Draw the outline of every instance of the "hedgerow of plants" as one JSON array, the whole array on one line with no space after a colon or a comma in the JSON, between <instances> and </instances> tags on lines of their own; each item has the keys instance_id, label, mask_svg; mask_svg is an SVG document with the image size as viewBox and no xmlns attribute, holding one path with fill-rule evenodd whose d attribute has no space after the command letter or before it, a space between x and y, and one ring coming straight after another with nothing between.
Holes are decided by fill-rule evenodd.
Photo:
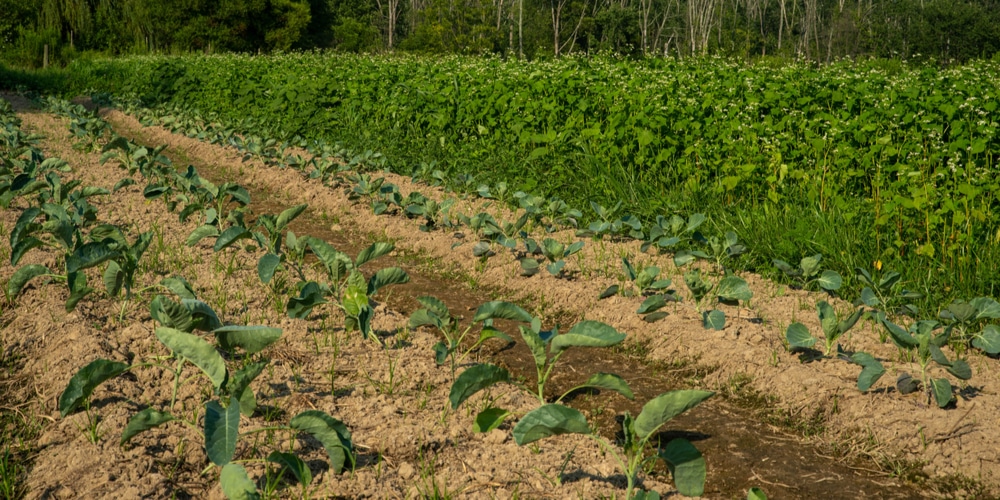
<instances>
[{"instance_id":1,"label":"hedgerow of plants","mask_svg":"<svg viewBox=\"0 0 1000 500\"><path fill-rule=\"evenodd\" d=\"M355 150L373 149L385 153L390 167L407 174L419 163L435 162L446 175L477 174L478 181L544 196L560 193L570 205L612 207L621 199L623 210L646 221L677 209L708 212L718 223L731 220L739 237L754 246L771 245L776 256L747 259L743 265L769 270L772 257L787 261L816 253L828 255L829 265L842 274L881 261L932 294L947 298L992 294L998 281L994 274L974 280L982 266L1000 262L994 243L1000 218L996 210L997 107L1000 90L993 62L946 68L846 61L818 68L804 63L767 68L720 59L630 61L600 58L531 62L459 57L431 58L335 55L311 53L261 57L239 56L139 57L81 63L71 68L72 88L138 94L146 103L194 113L243 132L279 140L296 137L342 143ZM603 214L586 214L589 220L602 223Z\"/></svg>"}]
</instances>

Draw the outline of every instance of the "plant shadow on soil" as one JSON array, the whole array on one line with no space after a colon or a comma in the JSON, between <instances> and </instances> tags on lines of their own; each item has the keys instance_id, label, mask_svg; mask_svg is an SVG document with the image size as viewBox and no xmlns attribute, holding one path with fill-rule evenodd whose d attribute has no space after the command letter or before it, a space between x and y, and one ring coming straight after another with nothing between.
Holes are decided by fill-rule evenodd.
<instances>
[{"instance_id":1,"label":"plant shadow on soil","mask_svg":"<svg viewBox=\"0 0 1000 500\"><path fill-rule=\"evenodd\" d=\"M802 439L821 431L827 409L819 408L810 416L783 415L774 406L775 400L746 389L747 380L735 380L717 396L671 421L660 435L663 444L678 436L694 441L709 465L704 495L719 498L743 498L751 485L763 488L771 498L829 498L834 487L839 498L921 498L925 496L912 484L899 482L888 473L872 471L876 466L871 463L837 459L823 454L827 451ZM585 413L605 437L613 439L620 433L620 415L627 411L636 416L645 402L672 389L703 388L698 381L713 369L697 365L697 361L683 361L670 366L646 362L643 346L632 343L616 349L596 350L579 349L567 351L549 384L551 395L572 388L593 372L611 372L624 377L636 395L632 402L617 394L577 393L567 403ZM457 313L474 311L482 303L496 299L495 292L471 288L451 271L431 265L417 265L399 250L379 261L383 264L404 266L411 278L409 283L395 287L382 301L386 306L408 315L419 306L415 298L432 294ZM308 210L289 225L296 234L321 238L339 250L354 255L372 242L365 234L350 234L350 228L334 230L329 223ZM532 383L535 371L533 358L522 342L510 347L484 350L486 359L509 369L514 377L522 377ZM215 183L241 180L231 172L168 148L164 152L179 169L192 163L201 175ZM244 185L250 193L255 213L278 213L288 205L280 203L279 190L265 191ZM571 482L585 477L624 486L624 476L594 477L576 469L562 476L562 481ZM566 327L578 318L549 311ZM378 457L359 456L359 466L377 463ZM118 130L132 140L145 144L141 135ZM653 474L668 474L661 461L653 468ZM500 328L511 334L511 326L498 321ZM339 221L338 226L349 226L347 221ZM382 340L398 336L397 331Z\"/></svg>"}]
</instances>

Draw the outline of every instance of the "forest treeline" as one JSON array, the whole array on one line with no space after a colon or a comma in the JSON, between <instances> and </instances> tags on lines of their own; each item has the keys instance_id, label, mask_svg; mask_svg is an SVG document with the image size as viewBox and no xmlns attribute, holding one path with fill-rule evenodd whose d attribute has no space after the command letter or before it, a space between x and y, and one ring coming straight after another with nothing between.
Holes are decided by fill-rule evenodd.
<instances>
[{"instance_id":1,"label":"forest treeline","mask_svg":"<svg viewBox=\"0 0 1000 500\"><path fill-rule=\"evenodd\" d=\"M36 67L42 64L43 47L48 44L53 64L84 55L239 51L256 52L321 49L356 52L405 51L432 53L491 53L533 58L605 51L629 55L665 55L681 57L711 55L746 58L774 56L825 61L846 57L933 58L943 62L995 56L1000 50L1000 0L0 0L0 60L19 67Z\"/></svg>"}]
</instances>

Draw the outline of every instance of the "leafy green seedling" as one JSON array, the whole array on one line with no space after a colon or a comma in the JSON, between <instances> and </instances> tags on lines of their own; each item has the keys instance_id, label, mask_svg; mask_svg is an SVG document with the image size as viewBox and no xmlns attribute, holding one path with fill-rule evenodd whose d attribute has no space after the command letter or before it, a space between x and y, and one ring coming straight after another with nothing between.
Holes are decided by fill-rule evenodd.
<instances>
[{"instance_id":1,"label":"leafy green seedling","mask_svg":"<svg viewBox=\"0 0 1000 500\"><path fill-rule=\"evenodd\" d=\"M366 280L359 268L365 264L394 250L393 243L377 242L361 251L354 260L318 238L308 237L307 244L323 265L329 279L328 283L322 284L312 281L298 283L298 296L290 298L287 304L288 317L303 319L307 317L314 307L326 303L328 297L334 298L334 304L344 312L346 317L345 327L348 331L359 330L369 339L378 340L371 328L371 319L375 309L372 299L381 288L389 285L407 283L410 278L404 270L398 267L381 268Z\"/></svg>"},{"instance_id":2,"label":"leafy green seedling","mask_svg":"<svg viewBox=\"0 0 1000 500\"><path fill-rule=\"evenodd\" d=\"M798 267L794 267L786 262L779 259L773 259L773 263L789 278L796 282L797 285L804 289L808 289L815 283L824 290L830 292L838 290L842 285L842 278L836 271L830 270L821 270L820 265L822 258L822 254L818 254L811 256L802 258Z\"/></svg>"},{"instance_id":3,"label":"leafy green seedling","mask_svg":"<svg viewBox=\"0 0 1000 500\"><path fill-rule=\"evenodd\" d=\"M994 356L1000 353L1000 328L993 324L981 326L985 321L1000 319L1000 303L988 297L978 297L967 302L961 301L955 301L940 313L941 318L946 322L956 344L964 347L970 344L988 354Z\"/></svg>"},{"instance_id":4,"label":"leafy green seedling","mask_svg":"<svg viewBox=\"0 0 1000 500\"><path fill-rule=\"evenodd\" d=\"M539 247L543 254L549 262L545 269L552 275L558 277L562 276L565 263L564 259L569 257L577 253L584 247L584 241L578 241L567 246L551 238L546 238ZM540 266L536 261L533 265L530 261L535 259L526 258L521 260L522 269L527 272L532 268L536 269Z\"/></svg>"},{"instance_id":5,"label":"leafy green seedling","mask_svg":"<svg viewBox=\"0 0 1000 500\"><path fill-rule=\"evenodd\" d=\"M885 319L887 314L894 315L904 315L915 316L918 311L916 306L910 302L921 298L922 294L901 288L901 275L893 271L886 271L877 279L865 269L858 267L856 271L856 278L864 285L860 297L855 305L863 304L870 308L868 316L878 323ZM883 337L883 342L887 339Z\"/></svg>"},{"instance_id":6,"label":"leafy green seedling","mask_svg":"<svg viewBox=\"0 0 1000 500\"><path fill-rule=\"evenodd\" d=\"M844 352L839 345L840 338L855 325L865 311L859 307L849 316L843 320L839 318L832 306L825 301L820 301L817 305L817 311L823 331L824 353L826 357L836 357L858 365L862 367L857 384L860 391L865 392L885 373L885 369L877 359L864 352L858 352L851 354ZM811 349L816 343L818 339L812 336L807 327L803 323L795 322L787 328L785 336L790 352L803 352L803 361L810 361L818 358Z\"/></svg>"},{"instance_id":7,"label":"leafy green seedling","mask_svg":"<svg viewBox=\"0 0 1000 500\"><path fill-rule=\"evenodd\" d=\"M623 422L623 435L622 452L591 428L586 419L579 411L559 404L546 404L526 414L514 427L512 433L517 444L522 446L551 436L573 433L586 435L597 442L600 446L615 458L627 481L625 498L659 498L654 492L636 492L639 473L653 460L662 459L671 473L679 493L686 496L699 496L703 494L706 475L706 465L703 456L695 446L684 438L674 438L653 454L647 456L646 449L667 422L713 396L713 392L694 390L679 390L665 393L647 402L635 418L626 412Z\"/></svg>"},{"instance_id":8,"label":"leafy green seedling","mask_svg":"<svg viewBox=\"0 0 1000 500\"><path fill-rule=\"evenodd\" d=\"M429 296L417 297L417 301L425 307L416 311L410 316L409 327L414 328L427 325L436 327L444 337L444 342L439 342L433 346L437 364L442 366L449 358L453 380L458 366L472 353L488 340L493 339L499 339L509 343L514 341L510 337L492 326L492 318L483 319L478 339L470 346L463 349L462 345L469 333L474 329L476 322L470 323L463 331L460 327L458 318L453 317L445 304L438 299ZM530 316L516 305L503 302L493 302L480 307L481 313L476 316L484 316L482 312L489 308L509 308L516 311L516 316L524 318Z\"/></svg>"},{"instance_id":9,"label":"leafy green seedling","mask_svg":"<svg viewBox=\"0 0 1000 500\"><path fill-rule=\"evenodd\" d=\"M832 306L825 301L819 301L817 305L817 311L824 334L824 340L825 344L824 355L830 358L834 353L834 348L838 346L839 339L857 323L864 311L863 309L857 309L848 317L841 321ZM809 333L807 327L801 323L795 322L788 327L786 333L786 339L792 351L811 349L818 340Z\"/></svg>"},{"instance_id":10,"label":"leafy green seedling","mask_svg":"<svg viewBox=\"0 0 1000 500\"><path fill-rule=\"evenodd\" d=\"M638 314L645 315L643 319L648 322L653 322L665 317L666 313L658 311L669 302L675 302L680 300L675 294L673 290L668 290L672 283L670 279L657 279L661 270L656 266L648 266L637 272L627 258L622 258L623 266L627 280L633 284L633 288L626 289L622 293L626 296L631 296L637 293L647 297L637 311ZM620 286L613 285L600 294L599 299L603 299L620 292Z\"/></svg>"},{"instance_id":11,"label":"leafy green seedling","mask_svg":"<svg viewBox=\"0 0 1000 500\"><path fill-rule=\"evenodd\" d=\"M730 275L723 278L716 284L706 281L702 276L700 270L695 269L685 273L684 278L686 284L694 299L696 310L702 315L703 327L707 329L721 330L725 328L726 320L725 313L715 308L701 311L701 305L705 298L709 298L722 303L731 304L737 304L741 301L748 301L754 296L746 281L734 275Z\"/></svg>"},{"instance_id":12,"label":"leafy green seedling","mask_svg":"<svg viewBox=\"0 0 1000 500\"><path fill-rule=\"evenodd\" d=\"M520 309L507 306L498 307L489 302L478 309L474 321L500 318L532 323L530 326L519 326L521 335L532 353L536 367L536 386L529 387L512 378L506 369L490 364L475 365L464 371L458 376L452 386L449 397L452 409L457 409L459 405L478 392L501 382L510 383L534 394L542 405L546 403L545 386L559 360L566 351L573 347L611 347L622 342L626 337L607 324L595 321L582 321L560 336L556 328L542 332L540 321ZM608 373L598 373L591 376L584 382L558 396L553 402L558 403L571 393L584 389L604 389L618 392L629 399L633 398L632 391L620 376ZM476 421L487 418L480 413ZM495 409L489 409L491 415L496 413Z\"/></svg>"},{"instance_id":13,"label":"leafy green seedling","mask_svg":"<svg viewBox=\"0 0 1000 500\"><path fill-rule=\"evenodd\" d=\"M657 216L655 222L650 228L648 237L641 246L641 251L646 252L651 246L661 250L673 249L685 242L689 242L700 234L696 231L707 219L704 214L699 213L690 215L686 221L678 215L674 215L669 218L662 216Z\"/></svg>"},{"instance_id":14,"label":"leafy green seedling","mask_svg":"<svg viewBox=\"0 0 1000 500\"><path fill-rule=\"evenodd\" d=\"M907 330L887 320L881 322L888 332L890 338L899 349L913 353L921 369L920 380L929 401L932 395L939 407L944 408L953 400L952 388L951 384L947 378L929 378L929 370L931 361L944 368L946 372L961 380L969 380L972 375L971 367L962 359L949 360L941 350L948 342L952 329L945 329L941 334L934 334L942 327L938 322L930 320L917 321Z\"/></svg>"}]
</instances>

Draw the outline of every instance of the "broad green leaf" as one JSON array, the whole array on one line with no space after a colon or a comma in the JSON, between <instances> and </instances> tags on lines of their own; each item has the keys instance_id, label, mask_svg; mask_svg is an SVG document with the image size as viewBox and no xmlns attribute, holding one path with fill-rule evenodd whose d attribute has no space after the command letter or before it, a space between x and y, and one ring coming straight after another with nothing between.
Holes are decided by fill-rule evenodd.
<instances>
[{"instance_id":1,"label":"broad green leaf","mask_svg":"<svg viewBox=\"0 0 1000 500\"><path fill-rule=\"evenodd\" d=\"M976 319L1000 319L1000 303L988 297L979 297L971 300L970 304L976 308Z\"/></svg>"},{"instance_id":2,"label":"broad green leaf","mask_svg":"<svg viewBox=\"0 0 1000 500\"><path fill-rule=\"evenodd\" d=\"M223 408L217 400L208 401L205 406L204 429L206 455L215 465L223 466L229 463L234 455L238 438L238 431L240 415L240 407L237 398L231 397L228 408Z\"/></svg>"},{"instance_id":3,"label":"broad green leaf","mask_svg":"<svg viewBox=\"0 0 1000 500\"><path fill-rule=\"evenodd\" d=\"M360 267L366 263L385 255L394 250L394 246L392 243L380 242L376 242L360 252L355 260L354 265L356 267Z\"/></svg>"},{"instance_id":4,"label":"broad green leaf","mask_svg":"<svg viewBox=\"0 0 1000 500\"><path fill-rule=\"evenodd\" d=\"M411 277L402 269L398 267L391 267L378 270L369 280L367 291L368 296L374 296L382 287L390 285L408 283Z\"/></svg>"},{"instance_id":5,"label":"broad green leaf","mask_svg":"<svg viewBox=\"0 0 1000 500\"><path fill-rule=\"evenodd\" d=\"M836 271L828 270L824 270L817 281L821 288L828 291L832 291L839 290L842 285L842 277Z\"/></svg>"},{"instance_id":6,"label":"broad green leaf","mask_svg":"<svg viewBox=\"0 0 1000 500\"><path fill-rule=\"evenodd\" d=\"M79 272L67 273L67 283L70 293L65 305L66 312L70 312L74 310L76 305L80 300L93 291L93 289L87 286L87 278L85 273Z\"/></svg>"},{"instance_id":7,"label":"broad green leaf","mask_svg":"<svg viewBox=\"0 0 1000 500\"><path fill-rule=\"evenodd\" d=\"M689 497L700 497L704 492L704 486L706 475L706 463L700 451L686 439L678 438L671 441L663 448L658 451L658 456L665 461L674 479L675 486L680 494Z\"/></svg>"},{"instance_id":8,"label":"broad green leaf","mask_svg":"<svg viewBox=\"0 0 1000 500\"><path fill-rule=\"evenodd\" d=\"M208 332L222 327L223 326L216 313L209 305L204 302L199 300L182 298L181 304L191 312L194 329Z\"/></svg>"},{"instance_id":9,"label":"broad green leaf","mask_svg":"<svg viewBox=\"0 0 1000 500\"><path fill-rule=\"evenodd\" d=\"M992 355L1000 354L1000 328L994 325L987 325L980 334L977 335L972 341L972 345L986 353Z\"/></svg>"},{"instance_id":10,"label":"broad green leaf","mask_svg":"<svg viewBox=\"0 0 1000 500\"><path fill-rule=\"evenodd\" d=\"M325 266L333 281L338 282L342 279L349 269L353 264L347 255L337 250L323 240L313 237L308 237L307 244L312 251Z\"/></svg>"},{"instance_id":11,"label":"broad green leaf","mask_svg":"<svg viewBox=\"0 0 1000 500\"><path fill-rule=\"evenodd\" d=\"M229 325L213 330L220 347L224 350L231 351L238 346L248 353L253 354L261 351L278 340L282 334L282 329L264 326L249 326Z\"/></svg>"},{"instance_id":12,"label":"broad green leaf","mask_svg":"<svg viewBox=\"0 0 1000 500\"><path fill-rule=\"evenodd\" d=\"M255 484L248 476L247 472L243 466L235 463L227 463L221 470L219 479L221 489L228 500L259 500L260 496L257 491Z\"/></svg>"},{"instance_id":13,"label":"broad green leaf","mask_svg":"<svg viewBox=\"0 0 1000 500\"><path fill-rule=\"evenodd\" d=\"M945 407L953 400L952 387L949 381L943 378L939 378L937 379L931 379L931 389L937 404L941 409Z\"/></svg>"},{"instance_id":14,"label":"broad green leaf","mask_svg":"<svg viewBox=\"0 0 1000 500\"><path fill-rule=\"evenodd\" d=\"M851 361L863 367L857 382L858 389L862 392L866 392L885 372L885 370L881 363L869 354L862 352L858 352L851 356Z\"/></svg>"},{"instance_id":15,"label":"broad green leaf","mask_svg":"<svg viewBox=\"0 0 1000 500\"><path fill-rule=\"evenodd\" d=\"M532 321L533 317L522 308L512 303L500 301L492 301L483 304L478 308L473 319L474 322L481 322L488 319L505 319L529 323Z\"/></svg>"},{"instance_id":16,"label":"broad green leaf","mask_svg":"<svg viewBox=\"0 0 1000 500\"><path fill-rule=\"evenodd\" d=\"M30 264L17 269L13 274L8 282L7 291L7 295L12 299L16 298L21 292L25 285L32 279L50 273L49 269L42 265L36 264Z\"/></svg>"},{"instance_id":17,"label":"broad green leaf","mask_svg":"<svg viewBox=\"0 0 1000 500\"><path fill-rule=\"evenodd\" d=\"M86 402L92 393L100 384L125 372L130 367L124 363L102 359L97 359L82 368L72 377L59 398L59 408L61 417L65 418L70 413Z\"/></svg>"},{"instance_id":18,"label":"broad green leaf","mask_svg":"<svg viewBox=\"0 0 1000 500\"><path fill-rule=\"evenodd\" d=\"M839 337L840 333L837 327L838 325L838 319L836 313L831 305L825 301L821 301L817 303L817 310L820 322L826 338L829 340Z\"/></svg>"},{"instance_id":19,"label":"broad green leaf","mask_svg":"<svg viewBox=\"0 0 1000 500\"><path fill-rule=\"evenodd\" d=\"M178 296L183 299L197 299L193 288L191 285L186 279L180 276L174 276L160 281L160 284Z\"/></svg>"},{"instance_id":20,"label":"broad green leaf","mask_svg":"<svg viewBox=\"0 0 1000 500\"><path fill-rule=\"evenodd\" d=\"M619 332L609 325L598 321L586 320L578 323L564 334L555 336L551 342L550 352L554 355L571 347L607 347L618 344L625 339L626 335Z\"/></svg>"},{"instance_id":21,"label":"broad green leaf","mask_svg":"<svg viewBox=\"0 0 1000 500\"><path fill-rule=\"evenodd\" d=\"M263 370L269 364L269 360L263 358L263 360L252 363L244 367L236 372L228 379L226 388L229 394L239 400L241 414L249 417L253 414L257 406L257 402L254 393L250 388L250 384Z\"/></svg>"},{"instance_id":22,"label":"broad green leaf","mask_svg":"<svg viewBox=\"0 0 1000 500\"><path fill-rule=\"evenodd\" d=\"M720 280L716 295L724 300L731 301L736 300L747 301L751 299L753 294L745 280L736 276L728 276Z\"/></svg>"},{"instance_id":23,"label":"broad green leaf","mask_svg":"<svg viewBox=\"0 0 1000 500\"><path fill-rule=\"evenodd\" d=\"M112 298L117 296L124 282L125 274L117 263L113 260L108 262L108 265L103 274L103 279L107 293Z\"/></svg>"},{"instance_id":24,"label":"broad green leaf","mask_svg":"<svg viewBox=\"0 0 1000 500\"><path fill-rule=\"evenodd\" d=\"M478 413L474 421L473 427L473 431L479 433L488 432L499 427L510 414L510 412L501 408L490 407Z\"/></svg>"},{"instance_id":25,"label":"broad green leaf","mask_svg":"<svg viewBox=\"0 0 1000 500\"><path fill-rule=\"evenodd\" d=\"M278 216L276 222L276 229L283 230L289 223L300 215L309 206L306 204L301 204L289 208L281 212Z\"/></svg>"},{"instance_id":26,"label":"broad green leaf","mask_svg":"<svg viewBox=\"0 0 1000 500\"><path fill-rule=\"evenodd\" d=\"M484 327L480 333L479 340L477 343L481 343L486 340L493 339L499 339L504 341L508 343L513 343L514 341L510 336L501 331L491 327Z\"/></svg>"},{"instance_id":27,"label":"broad green leaf","mask_svg":"<svg viewBox=\"0 0 1000 500\"><path fill-rule=\"evenodd\" d=\"M563 269L565 265L565 261L559 259L559 261L546 265L546 270L553 276L559 276Z\"/></svg>"},{"instance_id":28,"label":"broad green leaf","mask_svg":"<svg viewBox=\"0 0 1000 500\"><path fill-rule=\"evenodd\" d=\"M670 315L664 311L658 311L650 314L645 315L642 319L644 322L651 323L655 322L664 318Z\"/></svg>"},{"instance_id":29,"label":"broad green leaf","mask_svg":"<svg viewBox=\"0 0 1000 500\"><path fill-rule=\"evenodd\" d=\"M29 236L19 240L12 249L11 254L11 265L14 266L19 262L25 253L34 248L40 247L44 245L44 242L34 237Z\"/></svg>"},{"instance_id":30,"label":"broad green leaf","mask_svg":"<svg viewBox=\"0 0 1000 500\"><path fill-rule=\"evenodd\" d=\"M205 224L192 231L186 239L185 244L190 247L195 245L202 239L208 237L217 237L219 233L218 229L214 226Z\"/></svg>"},{"instance_id":31,"label":"broad green leaf","mask_svg":"<svg viewBox=\"0 0 1000 500\"><path fill-rule=\"evenodd\" d=\"M703 320L703 327L706 329L712 329L718 331L720 331L724 329L726 321L725 315L723 311L714 309L702 312Z\"/></svg>"},{"instance_id":32,"label":"broad green leaf","mask_svg":"<svg viewBox=\"0 0 1000 500\"><path fill-rule=\"evenodd\" d=\"M920 343L904 329L885 319L883 319L882 324L887 331L894 344L898 347L904 349L909 349L916 348Z\"/></svg>"},{"instance_id":33,"label":"broad green leaf","mask_svg":"<svg viewBox=\"0 0 1000 500\"><path fill-rule=\"evenodd\" d=\"M522 446L547 437L569 433L590 434L591 430L586 418L577 410L558 404L546 404L527 413L513 428L512 434L517 445Z\"/></svg>"},{"instance_id":34,"label":"broad green leaf","mask_svg":"<svg viewBox=\"0 0 1000 500\"><path fill-rule=\"evenodd\" d=\"M176 355L189 361L199 368L207 375L217 392L226 381L227 373L224 360L214 346L197 336L171 328L163 327L157 327L154 334Z\"/></svg>"},{"instance_id":35,"label":"broad green leaf","mask_svg":"<svg viewBox=\"0 0 1000 500\"><path fill-rule=\"evenodd\" d=\"M290 318L301 319L305 319L314 307L326 303L323 292L318 283L310 281L303 287L298 296L289 298L287 305L287 313Z\"/></svg>"},{"instance_id":36,"label":"broad green leaf","mask_svg":"<svg viewBox=\"0 0 1000 500\"><path fill-rule=\"evenodd\" d=\"M786 339L792 352L798 349L808 349L815 345L817 339L811 335L807 327L803 323L794 322L786 330Z\"/></svg>"},{"instance_id":37,"label":"broad green leaf","mask_svg":"<svg viewBox=\"0 0 1000 500\"><path fill-rule=\"evenodd\" d=\"M306 486L310 485L313 479L311 471L306 463L297 456L291 453L286 453L274 451L267 456L267 461L273 463L280 465L284 469L292 472L296 479L301 485Z\"/></svg>"},{"instance_id":38,"label":"broad green leaf","mask_svg":"<svg viewBox=\"0 0 1000 500\"><path fill-rule=\"evenodd\" d=\"M266 284L270 282L281 262L280 256L268 252L259 259L257 269L259 278L262 283Z\"/></svg>"},{"instance_id":39,"label":"broad green leaf","mask_svg":"<svg viewBox=\"0 0 1000 500\"><path fill-rule=\"evenodd\" d=\"M470 397L476 393L486 388L501 382L505 382L509 381L510 375L506 369L490 364L479 364L471 367L462 372L456 379L450 390L449 399L452 409L455 409Z\"/></svg>"},{"instance_id":40,"label":"broad green leaf","mask_svg":"<svg viewBox=\"0 0 1000 500\"><path fill-rule=\"evenodd\" d=\"M617 392L630 400L634 399L634 394L624 379L618 375L610 373L598 373L589 377L587 381L581 385L586 387L610 390Z\"/></svg>"},{"instance_id":41,"label":"broad green leaf","mask_svg":"<svg viewBox=\"0 0 1000 500\"><path fill-rule=\"evenodd\" d=\"M103 243L90 242L85 244L79 248L70 256L66 256L66 267L67 273L74 273L101 264L114 257L116 254L109 246Z\"/></svg>"},{"instance_id":42,"label":"broad green leaf","mask_svg":"<svg viewBox=\"0 0 1000 500\"><path fill-rule=\"evenodd\" d=\"M439 341L432 348L435 354L435 360L437 365L443 365L447 359L448 354L449 355L450 351L447 345Z\"/></svg>"},{"instance_id":43,"label":"broad green leaf","mask_svg":"<svg viewBox=\"0 0 1000 500\"><path fill-rule=\"evenodd\" d=\"M345 291L342 300L342 305L347 314L353 316L358 316L363 308L368 307L369 303L369 298L366 294L364 289L353 285L350 285Z\"/></svg>"},{"instance_id":44,"label":"broad green leaf","mask_svg":"<svg viewBox=\"0 0 1000 500\"><path fill-rule=\"evenodd\" d=\"M293 417L289 423L289 427L309 434L323 445L330 460L331 469L336 473L341 473L345 467L353 467L354 462L353 445L349 429L340 421L319 410L307 410Z\"/></svg>"},{"instance_id":45,"label":"broad green leaf","mask_svg":"<svg viewBox=\"0 0 1000 500\"><path fill-rule=\"evenodd\" d=\"M421 296L416 299L421 305L441 318L450 318L450 311L444 302L432 296Z\"/></svg>"},{"instance_id":46,"label":"broad green leaf","mask_svg":"<svg viewBox=\"0 0 1000 500\"><path fill-rule=\"evenodd\" d=\"M221 233L218 237L213 248L216 253L234 244L239 240L251 237L251 232L245 228L238 226L232 226Z\"/></svg>"},{"instance_id":47,"label":"broad green leaf","mask_svg":"<svg viewBox=\"0 0 1000 500\"><path fill-rule=\"evenodd\" d=\"M636 311L637 314L646 314L660 309L666 305L666 301L663 295L658 294L647 297Z\"/></svg>"},{"instance_id":48,"label":"broad green leaf","mask_svg":"<svg viewBox=\"0 0 1000 500\"><path fill-rule=\"evenodd\" d=\"M433 326L442 329L446 328L445 320L433 312L427 309L418 309L409 317L408 327L412 329L427 325Z\"/></svg>"},{"instance_id":49,"label":"broad green leaf","mask_svg":"<svg viewBox=\"0 0 1000 500\"><path fill-rule=\"evenodd\" d=\"M714 395L714 392L697 390L678 390L662 394L646 403L634 422L634 428L637 435L640 439L644 440L651 436L654 432L669 420L696 406L705 400Z\"/></svg>"},{"instance_id":50,"label":"broad green leaf","mask_svg":"<svg viewBox=\"0 0 1000 500\"><path fill-rule=\"evenodd\" d=\"M947 371L954 376L962 380L969 380L972 376L972 371L970 365L965 360L957 359L951 363L951 366L946 367L946 371Z\"/></svg>"},{"instance_id":51,"label":"broad green leaf","mask_svg":"<svg viewBox=\"0 0 1000 500\"><path fill-rule=\"evenodd\" d=\"M540 329L540 320L533 320L531 328L521 325L519 328L522 338L532 354L536 366L539 370L546 364L547 356L545 351L547 343L535 329Z\"/></svg>"},{"instance_id":52,"label":"broad green leaf","mask_svg":"<svg viewBox=\"0 0 1000 500\"><path fill-rule=\"evenodd\" d=\"M140 433L176 419L169 413L160 412L152 408L146 408L136 414L129 420L121 437L120 444L122 446L126 444L131 438Z\"/></svg>"},{"instance_id":53,"label":"broad green leaf","mask_svg":"<svg viewBox=\"0 0 1000 500\"><path fill-rule=\"evenodd\" d=\"M599 296L599 300L600 300L616 295L620 289L619 285L612 285L604 290Z\"/></svg>"},{"instance_id":54,"label":"broad green leaf","mask_svg":"<svg viewBox=\"0 0 1000 500\"><path fill-rule=\"evenodd\" d=\"M880 305L880 301L874 291L870 287L865 287L861 292L861 299L864 304L869 307L875 307Z\"/></svg>"},{"instance_id":55,"label":"broad green leaf","mask_svg":"<svg viewBox=\"0 0 1000 500\"><path fill-rule=\"evenodd\" d=\"M806 277L810 277L818 272L819 264L822 258L822 254L818 254L803 258L800 262L800 266L803 272Z\"/></svg>"},{"instance_id":56,"label":"broad green leaf","mask_svg":"<svg viewBox=\"0 0 1000 500\"><path fill-rule=\"evenodd\" d=\"M747 500L768 500L768 497L762 489L758 487L753 487L748 490L747 496Z\"/></svg>"}]
</instances>

